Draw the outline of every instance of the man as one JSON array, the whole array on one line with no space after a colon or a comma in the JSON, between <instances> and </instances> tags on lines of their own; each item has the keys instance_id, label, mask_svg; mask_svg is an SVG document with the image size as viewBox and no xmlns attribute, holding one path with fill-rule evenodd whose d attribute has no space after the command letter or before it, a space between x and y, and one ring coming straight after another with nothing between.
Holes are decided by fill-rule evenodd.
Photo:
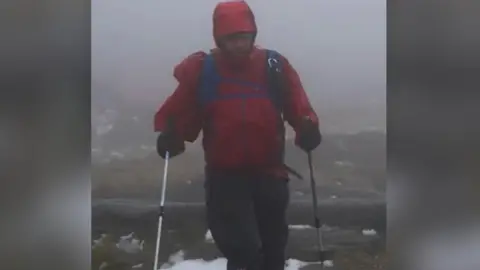
<instances>
[{"instance_id":1,"label":"man","mask_svg":"<svg viewBox=\"0 0 480 270\"><path fill-rule=\"evenodd\" d=\"M321 140L317 117L310 105L297 73L284 56L280 56L283 83L288 91L284 92L283 118L267 93L268 83L266 50L254 46L257 30L253 13L245 1L220 2L213 12L213 35L217 47L208 54L201 52L193 53L174 68L174 76L180 84L155 115L155 131L160 133L157 142L157 150L160 156L174 157L185 150L185 141L194 142L203 129L203 144L205 155L205 180L207 215L207 222L217 246L228 260L227 269L270 270L283 270L285 263L285 251L288 235L288 225L286 221L286 211L289 200L288 176L283 159L283 153L285 140L284 119L292 126L296 133L295 144L305 151L310 152L320 144ZM206 75L204 66L209 60L214 67L215 77L211 72Z\"/></svg>"}]
</instances>

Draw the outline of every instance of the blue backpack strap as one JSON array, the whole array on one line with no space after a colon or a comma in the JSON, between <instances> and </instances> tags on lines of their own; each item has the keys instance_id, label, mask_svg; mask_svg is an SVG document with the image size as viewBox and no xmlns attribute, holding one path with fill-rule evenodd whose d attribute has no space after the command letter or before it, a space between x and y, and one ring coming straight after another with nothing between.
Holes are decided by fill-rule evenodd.
<instances>
[{"instance_id":1,"label":"blue backpack strap","mask_svg":"<svg viewBox=\"0 0 480 270\"><path fill-rule=\"evenodd\" d=\"M284 89L282 80L281 75L282 77L282 66L280 54L276 51L272 50L266 50L267 59L266 60L269 94L272 102L281 115L283 113L284 103Z\"/></svg>"},{"instance_id":2,"label":"blue backpack strap","mask_svg":"<svg viewBox=\"0 0 480 270\"><path fill-rule=\"evenodd\" d=\"M220 81L220 76L217 71L215 65L215 61L213 56L211 53L206 55L203 61L197 88L197 100L201 108L204 108L206 104L215 99L217 95L217 86ZM204 138L207 134L212 132L212 120L209 116L203 119L203 128Z\"/></svg>"},{"instance_id":3,"label":"blue backpack strap","mask_svg":"<svg viewBox=\"0 0 480 270\"><path fill-rule=\"evenodd\" d=\"M281 55L277 52L273 50L266 50L266 61L268 84L268 88L270 99L271 101L278 111L277 124L278 131L281 136L282 140L281 147L278 153L275 153L273 159L277 159L279 162L284 163L285 153L285 133L286 133L283 114L284 109L284 105L285 87L282 75L282 70Z\"/></svg>"},{"instance_id":4,"label":"blue backpack strap","mask_svg":"<svg viewBox=\"0 0 480 270\"><path fill-rule=\"evenodd\" d=\"M198 99L202 106L214 99L217 93L217 85L221 79L218 73L215 68L215 63L214 58L212 54L207 54L204 58L199 80L199 85L197 89Z\"/></svg>"},{"instance_id":5,"label":"blue backpack strap","mask_svg":"<svg viewBox=\"0 0 480 270\"><path fill-rule=\"evenodd\" d=\"M266 50L266 61L268 84L268 91L270 99L281 115L283 112L284 89L282 79L281 77L282 69L280 54L273 50ZM215 99L217 94L217 85L222 80L215 67L215 62L212 53L205 56L203 63L199 81L199 86L197 90L198 98L202 106Z\"/></svg>"}]
</instances>

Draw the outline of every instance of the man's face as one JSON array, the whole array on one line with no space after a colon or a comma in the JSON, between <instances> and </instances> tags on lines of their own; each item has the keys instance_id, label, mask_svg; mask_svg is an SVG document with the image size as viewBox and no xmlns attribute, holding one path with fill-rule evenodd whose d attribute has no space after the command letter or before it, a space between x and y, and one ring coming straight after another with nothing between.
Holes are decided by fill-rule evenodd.
<instances>
[{"instance_id":1,"label":"man's face","mask_svg":"<svg viewBox=\"0 0 480 270\"><path fill-rule=\"evenodd\" d=\"M250 54L253 44L254 34L250 33L238 33L230 35L221 38L222 48L224 50L229 54L235 57L242 57L247 56Z\"/></svg>"}]
</instances>

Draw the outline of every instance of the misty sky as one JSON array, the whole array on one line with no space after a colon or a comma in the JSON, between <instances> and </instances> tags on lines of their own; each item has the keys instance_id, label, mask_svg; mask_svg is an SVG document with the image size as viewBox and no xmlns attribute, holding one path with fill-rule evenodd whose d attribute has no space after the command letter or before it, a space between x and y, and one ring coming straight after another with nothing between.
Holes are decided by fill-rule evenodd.
<instances>
[{"instance_id":1,"label":"misty sky","mask_svg":"<svg viewBox=\"0 0 480 270\"><path fill-rule=\"evenodd\" d=\"M257 43L262 46L278 50L287 57L298 71L315 106L333 106L339 104L365 103L375 98L384 106L385 101L386 65L386 0L370 0L366 1L350 0L250 0L250 4L256 16L259 31ZM161 103L165 97L173 91L176 84L172 76L173 67L187 55L200 49L207 50L214 46L212 35L212 11L218 1L210 0L93 0L92 5L92 73L93 99L99 91L115 91L132 101Z\"/></svg>"}]
</instances>

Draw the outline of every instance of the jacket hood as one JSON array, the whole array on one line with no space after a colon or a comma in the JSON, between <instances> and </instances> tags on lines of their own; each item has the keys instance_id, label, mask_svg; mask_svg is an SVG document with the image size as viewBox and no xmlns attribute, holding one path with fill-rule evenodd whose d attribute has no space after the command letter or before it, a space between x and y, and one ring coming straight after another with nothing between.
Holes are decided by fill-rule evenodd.
<instances>
[{"instance_id":1,"label":"jacket hood","mask_svg":"<svg viewBox=\"0 0 480 270\"><path fill-rule=\"evenodd\" d=\"M227 35L242 32L248 32L256 34L257 32L257 28L253 12L245 1L240 1L235 1L221 2L216 5L214 10L213 17L213 34L215 41L218 47L217 40L221 37Z\"/></svg>"},{"instance_id":2,"label":"jacket hood","mask_svg":"<svg viewBox=\"0 0 480 270\"><path fill-rule=\"evenodd\" d=\"M253 12L245 1L236 0L236 1L219 2L213 11L213 34L216 46L220 49L219 43L219 39L223 36L243 32L253 33L253 40L255 40L257 29ZM230 55L224 54L222 49L220 50L223 60L231 67L235 69L240 69L246 66L249 61L249 57L237 57Z\"/></svg>"}]
</instances>

